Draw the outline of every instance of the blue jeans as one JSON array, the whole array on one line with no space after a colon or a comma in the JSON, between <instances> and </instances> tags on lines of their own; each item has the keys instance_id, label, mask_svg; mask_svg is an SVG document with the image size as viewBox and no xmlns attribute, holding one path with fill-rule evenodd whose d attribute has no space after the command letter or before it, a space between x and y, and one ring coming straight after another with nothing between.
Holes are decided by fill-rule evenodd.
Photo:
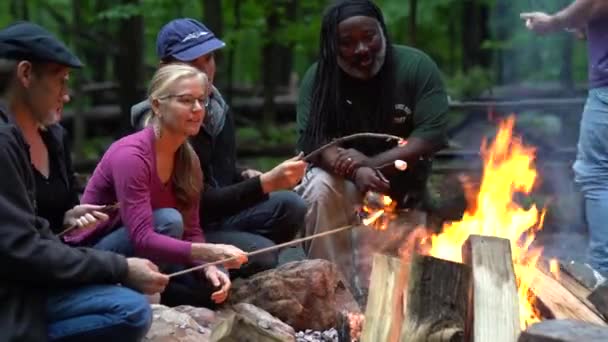
<instances>
[{"instance_id":1,"label":"blue jeans","mask_svg":"<svg viewBox=\"0 0 608 342\"><path fill-rule=\"evenodd\" d=\"M163 208L153 211L154 230L158 233L178 239L182 239L184 229L182 216L176 209L170 208ZM99 240L93 247L93 248L102 250L111 251L131 258L135 253L126 227L121 227L114 230L110 233Z\"/></svg>"},{"instance_id":2,"label":"blue jeans","mask_svg":"<svg viewBox=\"0 0 608 342\"><path fill-rule=\"evenodd\" d=\"M246 252L257 250L292 240L298 232L303 228L307 207L303 199L293 191L278 191L270 194L268 200L250 208L242 211L235 215L224 219L218 222L204 223L204 230L207 241L214 243L232 244ZM261 271L276 267L278 263L278 251L273 253L265 253L251 257L248 263L239 269L231 271L232 275L245 277Z\"/></svg>"},{"instance_id":3,"label":"blue jeans","mask_svg":"<svg viewBox=\"0 0 608 342\"><path fill-rule=\"evenodd\" d=\"M143 338L151 325L152 315L149 303L143 295L124 287L108 285L95 285L78 288L50 292L48 298L47 307L48 337L50 341L60 341L64 342L73 341L138 341Z\"/></svg>"},{"instance_id":4,"label":"blue jeans","mask_svg":"<svg viewBox=\"0 0 608 342\"><path fill-rule=\"evenodd\" d=\"M189 305L214 308L215 304L211 300L210 296L214 290L211 284L204 279L198 272L195 272L172 278L164 291L161 295L161 303L168 306ZM157 233L172 237L176 239L182 239L184 230L183 220L181 214L176 209L170 208L163 208L153 211L154 228ZM98 241L92 248L110 251L130 257L135 256L135 252L128 233L126 227L121 227L116 229ZM173 273L187 268L190 265L184 265L168 264L160 262L159 267L161 271L167 274Z\"/></svg>"},{"instance_id":5,"label":"blue jeans","mask_svg":"<svg viewBox=\"0 0 608 342\"><path fill-rule=\"evenodd\" d=\"M608 275L608 87L590 90L581 121L576 163L574 163L575 181L583 193L585 201L585 214L589 232L589 248L588 257L590 265L604 275Z\"/></svg>"}]
</instances>

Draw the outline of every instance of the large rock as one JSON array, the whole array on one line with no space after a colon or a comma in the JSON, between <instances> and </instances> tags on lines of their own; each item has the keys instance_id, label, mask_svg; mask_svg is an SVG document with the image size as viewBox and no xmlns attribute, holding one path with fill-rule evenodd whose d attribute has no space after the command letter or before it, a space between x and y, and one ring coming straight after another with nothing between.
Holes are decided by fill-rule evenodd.
<instances>
[{"instance_id":1,"label":"large rock","mask_svg":"<svg viewBox=\"0 0 608 342\"><path fill-rule=\"evenodd\" d=\"M283 342L296 342L294 329L269 313L249 303L240 303L223 310L220 314L222 317L221 322L214 326L211 337L211 341L224 342L244 342L248 341Z\"/></svg>"},{"instance_id":2,"label":"large rock","mask_svg":"<svg viewBox=\"0 0 608 342\"><path fill-rule=\"evenodd\" d=\"M211 332L209 328L204 327L198 324L190 315L162 305L152 304L153 316L152 326L145 337L143 341L156 342L205 342L209 341Z\"/></svg>"},{"instance_id":3,"label":"large rock","mask_svg":"<svg viewBox=\"0 0 608 342\"><path fill-rule=\"evenodd\" d=\"M325 260L306 260L288 263L274 269L257 274L245 280L240 279L234 282L229 299L229 303L238 303L242 302L254 304L280 319L297 330L325 330L335 326L340 310L358 311L358 307L352 301L350 294L344 295L342 291L349 291L341 283L341 277L334 264ZM336 299L338 296L343 302L344 298L350 299L351 303L338 303Z\"/></svg>"}]
</instances>

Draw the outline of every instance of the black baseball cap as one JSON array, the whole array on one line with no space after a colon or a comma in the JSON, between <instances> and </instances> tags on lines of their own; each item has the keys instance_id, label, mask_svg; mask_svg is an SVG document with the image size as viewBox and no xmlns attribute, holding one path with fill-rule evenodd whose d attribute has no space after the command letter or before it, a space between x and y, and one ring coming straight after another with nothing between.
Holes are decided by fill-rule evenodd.
<instances>
[{"instance_id":1,"label":"black baseball cap","mask_svg":"<svg viewBox=\"0 0 608 342\"><path fill-rule=\"evenodd\" d=\"M48 31L42 27L33 23L25 21L20 21L0 30L0 58L15 60L25 60L47 62L52 62L74 68L82 68L83 64L64 44Z\"/></svg>"}]
</instances>

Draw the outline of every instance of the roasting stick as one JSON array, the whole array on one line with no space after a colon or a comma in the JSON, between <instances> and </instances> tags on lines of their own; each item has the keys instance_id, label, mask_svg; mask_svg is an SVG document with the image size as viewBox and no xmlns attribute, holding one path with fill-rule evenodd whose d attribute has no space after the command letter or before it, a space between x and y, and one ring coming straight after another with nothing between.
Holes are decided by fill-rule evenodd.
<instances>
[{"instance_id":1,"label":"roasting stick","mask_svg":"<svg viewBox=\"0 0 608 342\"><path fill-rule=\"evenodd\" d=\"M320 233L311 235L307 237L297 239L273 246L253 251L245 254L248 257L272 251L285 247L295 245L305 241L349 230L358 227L355 225L347 225L335 229ZM229 258L223 259L203 264L197 266L173 273L168 275L169 278L181 275L202 269L206 267L220 265L237 259L237 257L231 257ZM380 210L371 216L363 220L363 224L367 226L372 223L384 214L384 210Z\"/></svg>"},{"instance_id":2,"label":"roasting stick","mask_svg":"<svg viewBox=\"0 0 608 342\"><path fill-rule=\"evenodd\" d=\"M102 209L98 210L105 213L119 208L119 204L118 202L110 205L105 205ZM58 237L61 237L73 230L79 228L78 224L73 224L67 228L57 234Z\"/></svg>"}]
</instances>

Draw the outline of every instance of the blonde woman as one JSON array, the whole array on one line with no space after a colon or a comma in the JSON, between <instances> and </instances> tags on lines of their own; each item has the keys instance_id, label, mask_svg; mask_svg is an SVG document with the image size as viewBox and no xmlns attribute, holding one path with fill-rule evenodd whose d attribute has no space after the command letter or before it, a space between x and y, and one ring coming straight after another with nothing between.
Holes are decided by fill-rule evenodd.
<instances>
[{"instance_id":1,"label":"blonde woman","mask_svg":"<svg viewBox=\"0 0 608 342\"><path fill-rule=\"evenodd\" d=\"M163 66L155 74L150 84L149 97L152 107L147 128L118 140L110 147L96 168L86 188L82 199L82 203L108 204L119 202L119 214L107 223L90 230L82 230L67 238L68 242L87 245L123 254L147 257L163 265L162 270L168 273L197 263L235 256L240 260L225 267L238 268L246 259L244 252L234 246L205 243L199 220L199 205L202 182L202 174L199 162L188 141L189 137L198 133L204 116L209 84L206 75L191 66L179 64ZM226 274L215 267L207 267L202 274L189 274L173 278L160 299L167 305L187 305L212 306L225 300L231 282Z\"/></svg>"}]
</instances>

